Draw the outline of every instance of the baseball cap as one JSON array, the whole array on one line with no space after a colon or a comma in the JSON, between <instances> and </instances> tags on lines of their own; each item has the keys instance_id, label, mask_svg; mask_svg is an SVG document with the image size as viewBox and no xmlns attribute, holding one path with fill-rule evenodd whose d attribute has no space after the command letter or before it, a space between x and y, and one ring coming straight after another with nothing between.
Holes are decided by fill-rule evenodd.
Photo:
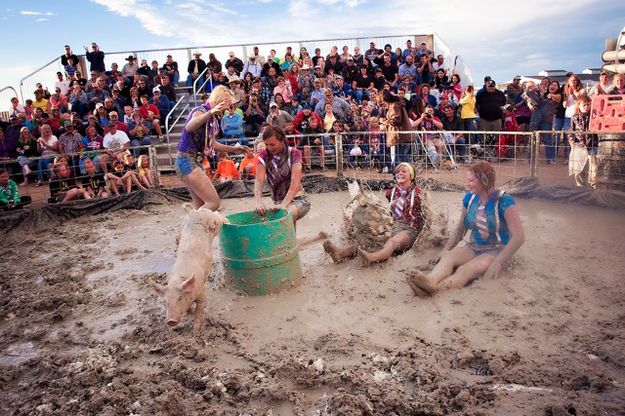
<instances>
[{"instance_id":1,"label":"baseball cap","mask_svg":"<svg viewBox=\"0 0 625 416\"><path fill-rule=\"evenodd\" d=\"M157 86L153 88L152 91L154 93L158 92L159 93L161 92L159 87Z\"/></svg>"},{"instance_id":2,"label":"baseball cap","mask_svg":"<svg viewBox=\"0 0 625 416\"><path fill-rule=\"evenodd\" d=\"M514 80L521 80L521 76L520 75L516 75L513 79Z\"/></svg>"},{"instance_id":3,"label":"baseball cap","mask_svg":"<svg viewBox=\"0 0 625 416\"><path fill-rule=\"evenodd\" d=\"M276 102L272 101L269 106L271 108L277 108L277 106Z\"/></svg>"},{"instance_id":4,"label":"baseball cap","mask_svg":"<svg viewBox=\"0 0 625 416\"><path fill-rule=\"evenodd\" d=\"M484 81L485 83L491 80L492 78L488 75L484 77Z\"/></svg>"}]
</instances>

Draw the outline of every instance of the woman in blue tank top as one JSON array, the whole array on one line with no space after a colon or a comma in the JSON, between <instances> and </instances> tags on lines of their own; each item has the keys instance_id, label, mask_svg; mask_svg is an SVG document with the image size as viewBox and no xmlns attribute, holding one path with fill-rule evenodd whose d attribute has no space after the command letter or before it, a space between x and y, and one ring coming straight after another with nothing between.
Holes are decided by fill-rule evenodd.
<instances>
[{"instance_id":1,"label":"woman in blue tank top","mask_svg":"<svg viewBox=\"0 0 625 416\"><path fill-rule=\"evenodd\" d=\"M212 92L207 102L200 106L192 109L182 132L180 141L177 147L176 170L183 182L188 188L192 198L192 204L196 209L204 205L211 210L217 210L220 205L220 198L215 188L201 166L202 158L210 156L212 152L220 152L245 154L250 151L248 147L223 145L215 139L219 133L219 122L215 116L221 114L235 102L234 94L224 86L218 86Z\"/></svg>"},{"instance_id":2,"label":"woman in blue tank top","mask_svg":"<svg viewBox=\"0 0 625 416\"><path fill-rule=\"evenodd\" d=\"M417 270L409 273L406 279L416 296L427 296L443 290L463 287L483 274L488 278L497 278L504 265L508 263L514 254L524 242L524 232L515 200L503 192L495 189L495 170L488 162L480 162L467 169L467 180L468 192L463 199L463 208L459 224L442 251L439 262L428 275ZM470 240L466 245L456 246L464 237L468 229L470 233Z\"/></svg>"}]
</instances>

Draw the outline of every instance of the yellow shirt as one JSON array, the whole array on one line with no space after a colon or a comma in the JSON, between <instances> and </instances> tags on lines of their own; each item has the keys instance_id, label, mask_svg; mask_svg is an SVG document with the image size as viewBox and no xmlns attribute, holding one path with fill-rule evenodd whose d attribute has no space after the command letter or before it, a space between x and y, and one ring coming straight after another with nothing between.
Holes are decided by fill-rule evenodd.
<instances>
[{"instance_id":1,"label":"yellow shirt","mask_svg":"<svg viewBox=\"0 0 625 416\"><path fill-rule=\"evenodd\" d=\"M460 99L459 103L462 107L461 108L461 119L467 119L476 118L475 109L476 103L476 99L474 95L466 95Z\"/></svg>"},{"instance_id":2,"label":"yellow shirt","mask_svg":"<svg viewBox=\"0 0 625 416\"><path fill-rule=\"evenodd\" d=\"M39 101L35 100L33 100L33 105L31 105L35 108L41 108L43 112L48 112L49 100L43 98Z\"/></svg>"}]
</instances>

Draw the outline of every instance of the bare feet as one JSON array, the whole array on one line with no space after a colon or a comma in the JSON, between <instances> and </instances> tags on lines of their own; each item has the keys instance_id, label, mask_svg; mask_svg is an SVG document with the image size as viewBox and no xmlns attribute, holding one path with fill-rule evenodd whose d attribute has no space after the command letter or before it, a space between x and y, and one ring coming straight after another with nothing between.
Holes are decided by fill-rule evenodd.
<instances>
[{"instance_id":1,"label":"bare feet","mask_svg":"<svg viewBox=\"0 0 625 416\"><path fill-rule=\"evenodd\" d=\"M344 258L339 254L339 250L330 240L326 240L323 245L324 250L329 254L332 259L335 263L341 262Z\"/></svg>"},{"instance_id":2,"label":"bare feet","mask_svg":"<svg viewBox=\"0 0 625 416\"><path fill-rule=\"evenodd\" d=\"M407 273L406 279L416 296L428 296L436 293L437 289L429 280L425 274L418 270L415 270Z\"/></svg>"},{"instance_id":3,"label":"bare feet","mask_svg":"<svg viewBox=\"0 0 625 416\"><path fill-rule=\"evenodd\" d=\"M370 257L370 253L369 253L365 250L359 247L358 250L358 254L361 259L363 267L364 266L368 266L373 262Z\"/></svg>"}]
</instances>

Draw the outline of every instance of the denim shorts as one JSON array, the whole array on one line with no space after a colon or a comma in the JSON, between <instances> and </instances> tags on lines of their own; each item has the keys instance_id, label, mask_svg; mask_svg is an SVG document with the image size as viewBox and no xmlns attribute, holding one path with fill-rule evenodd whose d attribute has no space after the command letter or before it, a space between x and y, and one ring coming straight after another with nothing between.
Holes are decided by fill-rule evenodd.
<instances>
[{"instance_id":1,"label":"denim shorts","mask_svg":"<svg viewBox=\"0 0 625 416\"><path fill-rule=\"evenodd\" d=\"M309 200L307 196L305 195L301 195L296 197L292 200L291 204L295 205L298 211L298 219L300 219L304 217L310 210L311 205Z\"/></svg>"},{"instance_id":2,"label":"denim shorts","mask_svg":"<svg viewBox=\"0 0 625 416\"><path fill-rule=\"evenodd\" d=\"M175 164L175 168L177 173L181 178L188 175L192 172L194 168L198 168L202 169L202 166L198 163L194 154L188 153L178 152L176 156Z\"/></svg>"},{"instance_id":3,"label":"denim shorts","mask_svg":"<svg viewBox=\"0 0 625 416\"><path fill-rule=\"evenodd\" d=\"M479 256L483 254L491 254L496 256L503 250L503 246L496 247L490 246L481 246L473 244L468 244L467 246L473 251L476 256Z\"/></svg>"}]
</instances>

